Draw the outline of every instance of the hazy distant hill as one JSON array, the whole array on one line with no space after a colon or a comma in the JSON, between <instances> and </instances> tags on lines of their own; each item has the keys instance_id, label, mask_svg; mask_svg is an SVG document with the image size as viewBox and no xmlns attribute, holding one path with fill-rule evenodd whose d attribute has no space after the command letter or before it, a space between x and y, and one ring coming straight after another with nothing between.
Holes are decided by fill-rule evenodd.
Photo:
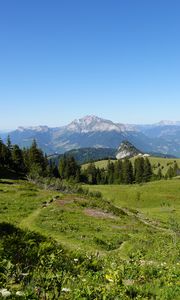
<instances>
[{"instance_id":1,"label":"hazy distant hill","mask_svg":"<svg viewBox=\"0 0 180 300\"><path fill-rule=\"evenodd\" d=\"M73 156L75 159L79 164L83 164L91 161L95 161L105 159L115 159L116 157L117 149L107 148L82 148L78 149L75 149L65 152L65 155L68 156ZM57 165L59 161L64 154L59 154L61 155L54 155L47 157L50 159L51 159L56 162Z\"/></svg>"},{"instance_id":2,"label":"hazy distant hill","mask_svg":"<svg viewBox=\"0 0 180 300\"><path fill-rule=\"evenodd\" d=\"M5 138L6 140L6 138L8 134L8 133L4 131L0 131L0 138L4 140Z\"/></svg>"},{"instance_id":3,"label":"hazy distant hill","mask_svg":"<svg viewBox=\"0 0 180 300\"><path fill-rule=\"evenodd\" d=\"M160 123L149 125L133 125L117 123L94 116L86 116L86 117L76 120L65 126L54 128L50 128L46 126L29 127L29 128L20 127L16 130L9 133L13 143L17 143L22 147L31 145L33 139L37 140L38 144L48 155L56 152L60 154L73 149L84 148L118 148L120 144L123 140L127 140L137 148L144 152L155 152L172 155L180 157L180 122L161 121Z\"/></svg>"},{"instance_id":4,"label":"hazy distant hill","mask_svg":"<svg viewBox=\"0 0 180 300\"><path fill-rule=\"evenodd\" d=\"M153 140L153 150L159 152L167 154L170 154L175 156L180 157L180 122L165 121L161 121L161 122L155 124L149 125L140 125L136 126L138 130L144 134L144 135Z\"/></svg>"}]
</instances>

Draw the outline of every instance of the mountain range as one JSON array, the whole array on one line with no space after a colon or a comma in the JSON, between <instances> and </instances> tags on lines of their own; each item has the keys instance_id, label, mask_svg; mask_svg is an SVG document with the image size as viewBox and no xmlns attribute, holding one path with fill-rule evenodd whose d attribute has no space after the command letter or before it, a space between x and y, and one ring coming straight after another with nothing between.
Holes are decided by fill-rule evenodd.
<instances>
[{"instance_id":1,"label":"mountain range","mask_svg":"<svg viewBox=\"0 0 180 300\"><path fill-rule=\"evenodd\" d=\"M9 132L12 143L16 143L21 147L27 147L31 145L33 139L37 140L39 146L48 154L59 153L59 154L74 149L89 147L100 148L112 148L117 149L123 140L127 140L143 152L155 152L172 155L180 158L180 122L162 121L156 124L138 125L115 123L109 120L103 119L96 116L87 116L80 119L76 119L66 126L51 128L47 126L27 127L18 127L16 130Z\"/></svg>"}]
</instances>

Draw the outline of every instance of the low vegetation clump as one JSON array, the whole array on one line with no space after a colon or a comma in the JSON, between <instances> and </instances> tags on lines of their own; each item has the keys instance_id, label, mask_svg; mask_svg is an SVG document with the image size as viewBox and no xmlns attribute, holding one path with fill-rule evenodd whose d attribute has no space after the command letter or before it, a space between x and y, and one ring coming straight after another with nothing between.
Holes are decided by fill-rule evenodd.
<instances>
[{"instance_id":1,"label":"low vegetation clump","mask_svg":"<svg viewBox=\"0 0 180 300\"><path fill-rule=\"evenodd\" d=\"M122 259L119 255L112 252L110 256L104 256L100 257L98 253L94 254L69 251L56 242L39 234L28 231L25 231L7 223L0 223L0 230L1 235L0 250L1 257L0 268L0 283L1 287L0 291L2 298L15 299L117 299L157 299L178 299L180 291L180 284L179 280L180 274L179 261L175 261L173 266L169 261L163 263L157 260L149 260L144 255L142 250L136 250L129 259Z\"/></svg>"}]
</instances>

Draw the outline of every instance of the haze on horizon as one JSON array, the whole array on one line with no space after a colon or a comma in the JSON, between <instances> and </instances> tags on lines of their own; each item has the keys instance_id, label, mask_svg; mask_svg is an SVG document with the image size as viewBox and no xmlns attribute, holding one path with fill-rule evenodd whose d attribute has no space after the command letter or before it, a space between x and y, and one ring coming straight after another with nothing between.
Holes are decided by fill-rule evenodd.
<instances>
[{"instance_id":1,"label":"haze on horizon","mask_svg":"<svg viewBox=\"0 0 180 300\"><path fill-rule=\"evenodd\" d=\"M114 0L110 2L105 0L94 1L73 0L67 1L35 1L11 0L0 3L0 93L1 113L0 130L17 128L19 126L27 126L46 125L53 127L65 125L75 119L88 115L94 115L120 123L141 124L155 123L164 120L179 121L180 99L180 41L179 37L180 27L180 20L179 16L180 6L180 1L161 0L155 1L132 0L122 1Z\"/></svg>"}]
</instances>

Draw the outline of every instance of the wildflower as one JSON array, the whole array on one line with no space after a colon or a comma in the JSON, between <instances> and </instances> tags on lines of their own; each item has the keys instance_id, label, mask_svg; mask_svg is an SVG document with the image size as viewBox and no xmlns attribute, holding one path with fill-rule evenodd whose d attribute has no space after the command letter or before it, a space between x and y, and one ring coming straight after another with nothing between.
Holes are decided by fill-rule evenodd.
<instances>
[{"instance_id":1,"label":"wildflower","mask_svg":"<svg viewBox=\"0 0 180 300\"><path fill-rule=\"evenodd\" d=\"M123 279L123 284L126 286L132 286L134 284L134 280L130 279L125 279L124 281Z\"/></svg>"},{"instance_id":2,"label":"wildflower","mask_svg":"<svg viewBox=\"0 0 180 300\"><path fill-rule=\"evenodd\" d=\"M74 262L76 262L77 264L78 260L77 258L76 258L74 258Z\"/></svg>"},{"instance_id":3,"label":"wildflower","mask_svg":"<svg viewBox=\"0 0 180 300\"><path fill-rule=\"evenodd\" d=\"M17 291L16 294L18 296L24 296L25 294L21 291Z\"/></svg>"},{"instance_id":4,"label":"wildflower","mask_svg":"<svg viewBox=\"0 0 180 300\"><path fill-rule=\"evenodd\" d=\"M62 292L69 292L72 291L68 288L62 288Z\"/></svg>"},{"instance_id":5,"label":"wildflower","mask_svg":"<svg viewBox=\"0 0 180 300\"><path fill-rule=\"evenodd\" d=\"M106 274L105 276L106 280L110 282L114 282L114 281L111 275Z\"/></svg>"},{"instance_id":6,"label":"wildflower","mask_svg":"<svg viewBox=\"0 0 180 300\"><path fill-rule=\"evenodd\" d=\"M28 276L30 274L28 273L21 273L22 276Z\"/></svg>"},{"instance_id":7,"label":"wildflower","mask_svg":"<svg viewBox=\"0 0 180 300\"><path fill-rule=\"evenodd\" d=\"M3 287L0 291L0 292L3 298L4 297L5 298L10 296L11 294L11 292L4 288Z\"/></svg>"}]
</instances>

